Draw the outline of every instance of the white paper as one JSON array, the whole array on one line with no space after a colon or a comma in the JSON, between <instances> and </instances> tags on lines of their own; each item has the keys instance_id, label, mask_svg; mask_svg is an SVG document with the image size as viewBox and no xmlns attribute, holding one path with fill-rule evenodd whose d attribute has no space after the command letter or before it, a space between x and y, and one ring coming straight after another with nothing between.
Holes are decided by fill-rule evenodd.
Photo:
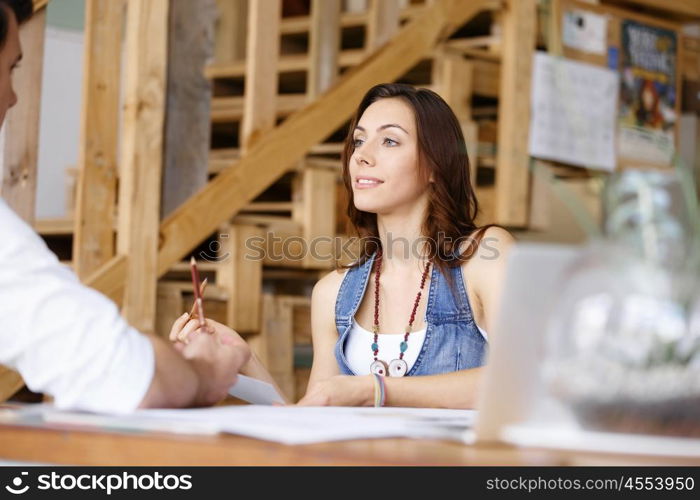
<instances>
[{"instance_id":1,"label":"white paper","mask_svg":"<svg viewBox=\"0 0 700 500\"><path fill-rule=\"evenodd\" d=\"M220 426L216 422L200 421L191 421L175 419L146 419L133 415L108 415L78 412L61 411L53 409L46 409L42 411L43 422L98 431L123 431L156 432L194 435L214 435L221 432Z\"/></svg>"},{"instance_id":2,"label":"white paper","mask_svg":"<svg viewBox=\"0 0 700 500\"><path fill-rule=\"evenodd\" d=\"M639 161L642 165L647 164L653 164L666 166L671 165L675 151L674 133L673 130L666 131L660 130L652 130L648 128L624 125L621 125L619 129L619 138L618 142L619 150L619 155L624 158L626 162Z\"/></svg>"},{"instance_id":3,"label":"white paper","mask_svg":"<svg viewBox=\"0 0 700 500\"><path fill-rule=\"evenodd\" d=\"M461 442L469 442L478 413L474 410L433 409L427 408L315 407L254 405L238 405L191 409L146 409L123 415L111 415L59 410L51 405L30 405L16 411L17 415L12 420L13 425L39 427L49 424L73 427L94 432L156 432L205 435L228 433L292 445L355 439L384 438L416 438L450 440Z\"/></svg>"},{"instance_id":4,"label":"white paper","mask_svg":"<svg viewBox=\"0 0 700 500\"><path fill-rule=\"evenodd\" d=\"M618 72L594 65L557 58L541 52L535 52L532 92L532 108L529 141L529 151L532 156L590 168L613 170L616 164L615 137L618 94Z\"/></svg>"},{"instance_id":5,"label":"white paper","mask_svg":"<svg viewBox=\"0 0 700 500\"><path fill-rule=\"evenodd\" d=\"M266 382L242 375L238 375L238 379L235 385L229 390L229 394L247 402L258 405L262 405L285 404L284 398L280 395L272 385Z\"/></svg>"},{"instance_id":6,"label":"white paper","mask_svg":"<svg viewBox=\"0 0 700 500\"><path fill-rule=\"evenodd\" d=\"M463 440L463 436L473 425L477 413L473 410L455 410L411 408L300 407L296 406L278 407L250 405L246 406L229 406L200 409L178 410L142 410L133 415L141 419L155 419L159 421L207 423L218 427L224 432L293 445L320 442L354 439L404 437Z\"/></svg>"},{"instance_id":7,"label":"white paper","mask_svg":"<svg viewBox=\"0 0 700 500\"><path fill-rule=\"evenodd\" d=\"M586 430L570 425L543 425L532 422L526 422L521 424L506 426L503 431L503 440L518 446L539 447L604 453L641 454L660 456L691 457L700 458L700 439L668 436L662 436L638 434L628 434Z\"/></svg>"},{"instance_id":8,"label":"white paper","mask_svg":"<svg viewBox=\"0 0 700 500\"><path fill-rule=\"evenodd\" d=\"M605 55L607 50L607 20L606 16L581 10L566 11L562 20L563 25L562 30L562 40L564 45L584 52L602 55Z\"/></svg>"}]
</instances>

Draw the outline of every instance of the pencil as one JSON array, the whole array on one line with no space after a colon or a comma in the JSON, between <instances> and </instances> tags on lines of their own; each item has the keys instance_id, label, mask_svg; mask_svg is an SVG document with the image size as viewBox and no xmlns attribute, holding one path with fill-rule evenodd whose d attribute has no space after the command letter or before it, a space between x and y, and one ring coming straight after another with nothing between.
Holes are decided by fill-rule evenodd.
<instances>
[{"instance_id":1,"label":"pencil","mask_svg":"<svg viewBox=\"0 0 700 500\"><path fill-rule=\"evenodd\" d=\"M200 288L200 297L202 297L202 299L208 283L208 278L205 278L202 282ZM191 310L189 314L190 317L193 317L197 311L197 308L196 299L193 303Z\"/></svg>"},{"instance_id":2,"label":"pencil","mask_svg":"<svg viewBox=\"0 0 700 500\"><path fill-rule=\"evenodd\" d=\"M197 308L198 319L200 328L206 329L206 323L204 314L202 297L200 291L200 286L199 275L195 259L192 255L190 262L192 282L193 282L193 289L195 300L195 304Z\"/></svg>"}]
</instances>

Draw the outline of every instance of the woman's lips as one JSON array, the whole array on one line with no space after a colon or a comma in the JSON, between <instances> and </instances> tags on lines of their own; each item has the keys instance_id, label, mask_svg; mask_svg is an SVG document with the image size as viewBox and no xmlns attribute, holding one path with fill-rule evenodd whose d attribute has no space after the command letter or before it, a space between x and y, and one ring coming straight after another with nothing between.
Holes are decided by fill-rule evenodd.
<instances>
[{"instance_id":1,"label":"woman's lips","mask_svg":"<svg viewBox=\"0 0 700 500\"><path fill-rule=\"evenodd\" d=\"M356 189L369 189L374 188L382 184L384 182L376 178L366 177L358 177L355 181L354 185Z\"/></svg>"}]
</instances>

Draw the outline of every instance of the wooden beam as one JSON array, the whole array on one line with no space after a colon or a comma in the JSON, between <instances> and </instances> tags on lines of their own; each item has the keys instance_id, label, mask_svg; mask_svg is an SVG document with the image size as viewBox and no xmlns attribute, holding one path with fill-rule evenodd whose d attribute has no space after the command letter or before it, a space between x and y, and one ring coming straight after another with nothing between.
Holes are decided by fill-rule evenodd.
<instances>
[{"instance_id":1,"label":"wooden beam","mask_svg":"<svg viewBox=\"0 0 700 500\"><path fill-rule=\"evenodd\" d=\"M501 64L495 61L483 60L473 60L474 69L473 74L473 93L481 96L499 98L501 76Z\"/></svg>"},{"instance_id":2,"label":"wooden beam","mask_svg":"<svg viewBox=\"0 0 700 500\"><path fill-rule=\"evenodd\" d=\"M280 34L284 35L293 34L301 34L309 31L312 23L311 16L294 16L282 18L280 28ZM340 28L361 27L365 27L369 19L365 1L365 6L359 11L354 12L346 11L341 13L340 24ZM425 9L425 5L416 4L402 7L406 0L400 2L401 11L400 14L400 20L409 20L413 18L422 16Z\"/></svg>"},{"instance_id":3,"label":"wooden beam","mask_svg":"<svg viewBox=\"0 0 700 500\"><path fill-rule=\"evenodd\" d=\"M262 359L268 370L287 397L293 400L294 396L293 347L292 308L273 295L265 294L263 298L263 322L257 354Z\"/></svg>"},{"instance_id":4,"label":"wooden beam","mask_svg":"<svg viewBox=\"0 0 700 500\"><path fill-rule=\"evenodd\" d=\"M128 265L128 258L124 255L117 255L90 275L84 280L85 284L101 292L113 301L118 305L123 304L124 287Z\"/></svg>"},{"instance_id":5,"label":"wooden beam","mask_svg":"<svg viewBox=\"0 0 700 500\"><path fill-rule=\"evenodd\" d=\"M530 115L530 99L532 60L535 47L536 25L536 0L507 0L503 16L503 46L500 82L496 184L496 218L498 223L510 226L524 226L528 223L529 169L528 138Z\"/></svg>"},{"instance_id":6,"label":"wooden beam","mask_svg":"<svg viewBox=\"0 0 700 500\"><path fill-rule=\"evenodd\" d=\"M243 114L239 140L241 155L245 154L259 139L275 126L277 114L278 61L280 48L279 27L282 5L280 0L258 0L248 5L248 34L247 38L245 88L243 102ZM227 323L240 332L257 332L260 328L260 303L262 291L262 259L252 260L246 254L246 240L251 237L263 237L263 230L257 226L228 224L223 225L219 240L221 256L216 282L229 291L230 298L227 303Z\"/></svg>"},{"instance_id":7,"label":"wooden beam","mask_svg":"<svg viewBox=\"0 0 700 500\"><path fill-rule=\"evenodd\" d=\"M38 234L43 236L48 235L53 235L68 236L73 234L74 230L74 222L72 218L43 218L34 220L33 228Z\"/></svg>"},{"instance_id":8,"label":"wooden beam","mask_svg":"<svg viewBox=\"0 0 700 500\"><path fill-rule=\"evenodd\" d=\"M241 150L244 154L252 145L275 126L277 89L278 85L277 62L279 55L279 25L281 14L281 0L258 0L249 5L247 51L246 58L246 76L244 96L244 111L240 137Z\"/></svg>"},{"instance_id":9,"label":"wooden beam","mask_svg":"<svg viewBox=\"0 0 700 500\"><path fill-rule=\"evenodd\" d=\"M471 102L473 87L473 76L474 70L472 62L459 55L445 51L444 53L437 55L434 60L432 82L436 90L452 109L460 122L471 120Z\"/></svg>"},{"instance_id":10,"label":"wooden beam","mask_svg":"<svg viewBox=\"0 0 700 500\"><path fill-rule=\"evenodd\" d=\"M223 123L237 121L244 117L244 108L245 98L238 96L214 97L211 102L211 121L214 123ZM276 117L286 117L302 108L307 101L307 96L304 94L282 94L276 95L275 100L277 104L274 111Z\"/></svg>"},{"instance_id":11,"label":"wooden beam","mask_svg":"<svg viewBox=\"0 0 700 500\"><path fill-rule=\"evenodd\" d=\"M16 393L22 388L24 384L23 380L18 373L3 366L0 366L0 401L5 401Z\"/></svg>"},{"instance_id":12,"label":"wooden beam","mask_svg":"<svg viewBox=\"0 0 700 500\"><path fill-rule=\"evenodd\" d=\"M35 210L40 108L46 12L44 8L20 27L20 40L25 58L23 63L13 74L13 86L18 98L17 104L8 111L0 136L2 157L0 195L15 212L29 224L33 224ZM23 386L23 382L19 374L0 366L0 401L4 401Z\"/></svg>"},{"instance_id":13,"label":"wooden beam","mask_svg":"<svg viewBox=\"0 0 700 500\"><path fill-rule=\"evenodd\" d=\"M398 32L399 26L400 5L398 0L370 0L370 5L368 13L367 32L365 43L365 50L370 52L386 43Z\"/></svg>"},{"instance_id":14,"label":"wooden beam","mask_svg":"<svg viewBox=\"0 0 700 500\"><path fill-rule=\"evenodd\" d=\"M302 262L302 267L308 268L312 267L329 268L333 266L331 238L335 235L335 215L337 171L312 166L304 163L304 169L298 173L294 180L292 189L293 203L292 219L302 226L302 235L307 246ZM314 0L312 6L311 38L309 51L311 63L307 79L307 96L310 101L314 101L335 83L338 73L338 60L340 44L340 0ZM329 255L328 261L323 259L322 255Z\"/></svg>"},{"instance_id":15,"label":"wooden beam","mask_svg":"<svg viewBox=\"0 0 700 500\"><path fill-rule=\"evenodd\" d=\"M255 225L234 223L224 225L220 231L219 240L219 263L216 273L216 281L219 286L227 290L230 298L227 302L227 324L239 332L256 332L260 330L261 303L262 289L262 258L254 259L247 246L247 242L251 241L254 237L264 243L264 229Z\"/></svg>"},{"instance_id":16,"label":"wooden beam","mask_svg":"<svg viewBox=\"0 0 700 500\"><path fill-rule=\"evenodd\" d=\"M214 49L214 27L216 8L214 0L202 0L195 2L188 0L170 0L167 93L164 158L160 217L165 217L203 186L208 181L208 154L210 143L210 104L212 93L210 84L202 73L206 64L212 57Z\"/></svg>"},{"instance_id":17,"label":"wooden beam","mask_svg":"<svg viewBox=\"0 0 700 500\"><path fill-rule=\"evenodd\" d=\"M564 56L563 42L562 37L562 6L560 0L551 0L550 3L549 15L547 19L546 34L547 32L547 49L550 54L555 56L562 57Z\"/></svg>"},{"instance_id":18,"label":"wooden beam","mask_svg":"<svg viewBox=\"0 0 700 500\"><path fill-rule=\"evenodd\" d=\"M156 334L159 338L168 339L171 328L175 320L185 312L190 312L185 310L185 306L182 295L182 290L174 286L170 286L169 282L158 283L157 294Z\"/></svg>"},{"instance_id":19,"label":"wooden beam","mask_svg":"<svg viewBox=\"0 0 700 500\"><path fill-rule=\"evenodd\" d=\"M15 212L29 224L33 224L35 213L40 107L46 11L42 10L20 27L20 39L25 59L22 65L18 67L13 76L13 85L18 100L16 105L7 112L5 123L0 132L2 145L2 185L0 189L0 195Z\"/></svg>"},{"instance_id":20,"label":"wooden beam","mask_svg":"<svg viewBox=\"0 0 700 500\"><path fill-rule=\"evenodd\" d=\"M306 165L294 180L292 192L293 196L293 206L292 219L301 226L303 239L306 244L306 248L301 265L306 268L334 268L334 263L332 238L335 234L336 222L336 191L335 187L338 173L332 170Z\"/></svg>"},{"instance_id":21,"label":"wooden beam","mask_svg":"<svg viewBox=\"0 0 700 500\"><path fill-rule=\"evenodd\" d=\"M681 51L682 57L680 65L681 69L681 77L686 80L700 81L700 37L694 37L687 35L683 35L681 38L683 47Z\"/></svg>"},{"instance_id":22,"label":"wooden beam","mask_svg":"<svg viewBox=\"0 0 700 500\"><path fill-rule=\"evenodd\" d=\"M309 48L309 70L307 76L307 97L310 102L330 87L337 77L338 73L338 60L340 48L340 20L341 4L340 0L312 0L311 11L311 20Z\"/></svg>"},{"instance_id":23,"label":"wooden beam","mask_svg":"<svg viewBox=\"0 0 700 500\"><path fill-rule=\"evenodd\" d=\"M606 0L606 2L617 4L623 3L645 7L659 11L663 11L682 16L687 16L696 20L700 19L700 3L696 0L615 0Z\"/></svg>"},{"instance_id":24,"label":"wooden beam","mask_svg":"<svg viewBox=\"0 0 700 500\"><path fill-rule=\"evenodd\" d=\"M118 240L118 252L129 257L126 268L126 279L124 296L123 313L129 323L144 333L153 333L155 328L159 213L165 104L168 23L169 0L129 0L126 39L126 70L121 159L123 163L121 170L119 200L120 206Z\"/></svg>"},{"instance_id":25,"label":"wooden beam","mask_svg":"<svg viewBox=\"0 0 700 500\"><path fill-rule=\"evenodd\" d=\"M49 0L33 0L33 12L37 12L46 7L48 6Z\"/></svg>"},{"instance_id":26,"label":"wooden beam","mask_svg":"<svg viewBox=\"0 0 700 500\"><path fill-rule=\"evenodd\" d=\"M117 154L119 110L121 46L125 1L86 0L85 36L80 130L81 138L79 145L77 192L74 214L73 265L77 275L83 280L114 256L115 237L114 233L117 180Z\"/></svg>"},{"instance_id":27,"label":"wooden beam","mask_svg":"<svg viewBox=\"0 0 700 500\"><path fill-rule=\"evenodd\" d=\"M479 203L479 212L476 219L476 224L480 226L496 222L495 213L495 188L492 184L491 186L477 186L475 190L477 199Z\"/></svg>"},{"instance_id":28,"label":"wooden beam","mask_svg":"<svg viewBox=\"0 0 700 500\"><path fill-rule=\"evenodd\" d=\"M205 76L210 79L227 78L240 78L246 76L246 61L239 61L228 64L215 64L208 66L205 70ZM310 67L310 57L306 54L291 54L278 57L276 65L276 72L281 73L308 71ZM366 55L364 49L346 49L339 53L339 67L350 67L355 66L362 62Z\"/></svg>"},{"instance_id":29,"label":"wooden beam","mask_svg":"<svg viewBox=\"0 0 700 500\"><path fill-rule=\"evenodd\" d=\"M470 175L473 183L476 183L477 155L477 148L478 138L477 127L471 116L471 104L473 89L474 62L465 59L461 54L456 54L446 49L434 57L432 82L438 92L454 112L460 124L465 140L470 168Z\"/></svg>"},{"instance_id":30,"label":"wooden beam","mask_svg":"<svg viewBox=\"0 0 700 500\"><path fill-rule=\"evenodd\" d=\"M246 28L248 5L248 0L216 0L216 4L218 11L218 19L216 23L216 29L214 55L215 61L219 63L228 63L244 59L246 52ZM196 1L191 3L196 5Z\"/></svg>"}]
</instances>

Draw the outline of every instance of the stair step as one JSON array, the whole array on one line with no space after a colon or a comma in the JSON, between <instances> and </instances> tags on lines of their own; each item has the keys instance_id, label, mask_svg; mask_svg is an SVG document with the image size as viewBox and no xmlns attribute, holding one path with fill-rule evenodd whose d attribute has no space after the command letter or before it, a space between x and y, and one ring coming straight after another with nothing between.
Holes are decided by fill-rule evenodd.
<instances>
[{"instance_id":1,"label":"stair step","mask_svg":"<svg viewBox=\"0 0 700 500\"><path fill-rule=\"evenodd\" d=\"M277 231L295 235L301 235L302 231L301 224L294 221L289 217L274 215L240 214L242 215L236 215L233 219L234 223L258 225L266 227L271 231Z\"/></svg>"},{"instance_id":2,"label":"stair step","mask_svg":"<svg viewBox=\"0 0 700 500\"><path fill-rule=\"evenodd\" d=\"M214 262L202 261L197 261L197 267L200 272L215 272L218 268L218 263ZM184 272L190 272L190 263L185 261L175 263L170 269L171 271ZM191 287L191 281L190 283L190 289ZM209 286L207 285L207 291Z\"/></svg>"},{"instance_id":3,"label":"stair step","mask_svg":"<svg viewBox=\"0 0 700 500\"><path fill-rule=\"evenodd\" d=\"M280 27L280 34L285 35L305 33L309 32L311 24L311 16L294 16L281 19ZM340 24L341 28L357 27L366 25L369 17L367 12L347 12L340 15ZM426 7L421 5L414 5L404 8L399 15L401 20L409 19L423 13Z\"/></svg>"},{"instance_id":4,"label":"stair step","mask_svg":"<svg viewBox=\"0 0 700 500\"><path fill-rule=\"evenodd\" d=\"M244 108L244 97L240 96L214 97L211 102L211 121L215 124L242 120ZM304 94L281 94L277 96L276 105L276 112L278 117L286 117L304 106L307 102L307 96Z\"/></svg>"},{"instance_id":5,"label":"stair step","mask_svg":"<svg viewBox=\"0 0 700 500\"><path fill-rule=\"evenodd\" d=\"M225 78L237 78L245 76L246 64L245 60L228 63L216 63L209 66L205 69L205 76L210 79ZM278 61L278 73L283 73L307 71L310 64L308 54L281 55ZM340 52L338 61L341 68L354 66L360 63L367 55L365 49L349 49Z\"/></svg>"},{"instance_id":6,"label":"stair step","mask_svg":"<svg viewBox=\"0 0 700 500\"><path fill-rule=\"evenodd\" d=\"M240 213L261 212L291 212L293 208L293 202L252 202L242 209Z\"/></svg>"},{"instance_id":7,"label":"stair step","mask_svg":"<svg viewBox=\"0 0 700 500\"><path fill-rule=\"evenodd\" d=\"M225 288L209 283L206 288L203 298L210 300L227 301L229 298L229 293ZM183 293L192 293L192 281L170 281L163 280L158 283L158 287L175 289ZM174 265L172 269L178 271L184 271L183 266L186 267L189 273L189 262L182 262ZM202 269L202 268L198 262L198 268Z\"/></svg>"},{"instance_id":8,"label":"stair step","mask_svg":"<svg viewBox=\"0 0 700 500\"><path fill-rule=\"evenodd\" d=\"M220 149L211 150L209 154L209 175L219 174L223 170L232 166L240 157L240 150L237 148L218 148ZM323 143L312 147L308 154L314 155L341 154L343 149L343 143ZM315 157L308 159L309 163L330 168L340 168L340 161L330 158L319 158Z\"/></svg>"},{"instance_id":9,"label":"stair step","mask_svg":"<svg viewBox=\"0 0 700 500\"><path fill-rule=\"evenodd\" d=\"M38 234L48 236L54 236L69 235L73 234L73 230L74 221L72 217L64 217L62 218L50 218L36 219L33 225L34 229Z\"/></svg>"}]
</instances>

